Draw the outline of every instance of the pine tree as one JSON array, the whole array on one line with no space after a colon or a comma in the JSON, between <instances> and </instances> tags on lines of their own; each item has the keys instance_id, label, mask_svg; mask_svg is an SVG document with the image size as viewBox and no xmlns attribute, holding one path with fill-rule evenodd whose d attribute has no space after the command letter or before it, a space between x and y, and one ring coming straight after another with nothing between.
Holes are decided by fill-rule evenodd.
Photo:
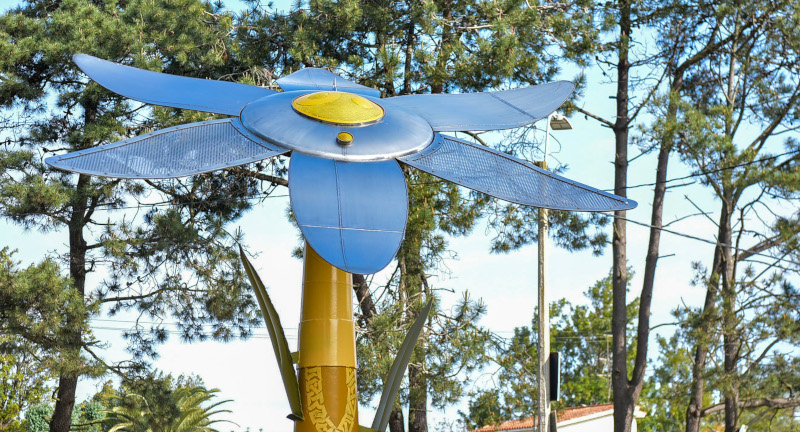
<instances>
[{"instance_id":1,"label":"pine tree","mask_svg":"<svg viewBox=\"0 0 800 432\"><path fill-rule=\"evenodd\" d=\"M725 24L738 8L750 6L734 2L701 3L678 1L660 2L623 1L598 4L597 18L609 41L602 46L599 64L612 69L617 86L615 118L611 120L577 107L578 111L597 120L612 130L615 137L615 195L627 194L628 154L634 127L649 110L656 110L658 119L669 118L674 125L680 97L692 84L686 82L689 71L724 47L729 40ZM627 359L634 348L627 342L626 295L629 276L626 271L629 261L627 255L626 212L616 212L613 226L612 249L616 311L612 320L612 349L615 374L612 379L615 409L615 432L630 432L635 407L644 388L649 340L651 298L656 285L656 275L667 188L667 176L670 157L675 151L680 131L676 127L658 135L644 134L643 153L656 152L657 156L648 245L645 257L637 336L636 359L631 370L627 366ZM765 22L755 13L745 21L742 28L747 35ZM657 39L654 49L646 49L643 41L652 35ZM658 126L648 125L643 128L646 132ZM633 99L637 93L644 97Z\"/></svg>"},{"instance_id":2,"label":"pine tree","mask_svg":"<svg viewBox=\"0 0 800 432\"><path fill-rule=\"evenodd\" d=\"M43 157L112 142L163 126L208 118L200 113L142 106L110 93L86 78L70 60L74 53L85 53L134 66L186 76L255 80L259 72L251 70L231 37L233 17L200 0L56 1L31 0L0 17L0 45L4 54L0 60L0 104L3 108L4 149L0 156L0 215L24 227L51 233L56 243L69 244L64 264L46 260L47 271L32 283L35 296L26 296L28 286L6 286L0 295L15 300L19 311L34 310L46 320L24 320L20 314L1 318L15 333L57 356L58 387L50 431L66 432L70 428L78 379L111 371L124 375L141 371L149 357L157 355L156 345L168 338L164 325L138 326L128 333L133 359L119 364L106 364L97 348L98 341L88 331L90 318L104 311L133 310L144 316L178 319L185 341L211 337L224 340L247 335L258 322L255 305L248 293L234 245L241 238L226 233L224 223L240 216L250 205L246 198L258 192L258 181L244 169L233 175L213 174L177 181L143 183L50 171L43 163ZM111 276L98 285L87 285L87 274L102 268ZM128 214L119 211L132 204L144 211ZM70 276L68 282L57 279L62 270ZM203 324L215 324L209 333Z\"/></svg>"},{"instance_id":3,"label":"pine tree","mask_svg":"<svg viewBox=\"0 0 800 432\"><path fill-rule=\"evenodd\" d=\"M792 28L797 26L797 4L772 2L763 4L748 4L728 15L730 34L723 49L715 51L709 58L690 71L691 90L680 103L677 121L683 125L678 142L682 158L697 172L719 201L717 244L708 273L700 271L699 280L706 288L706 298L702 310L691 315L695 353L690 402L687 411L687 432L699 431L701 418L724 407L725 432L737 431L740 426L742 409L762 406L742 398L742 392L751 381L750 373L761 369L760 363L774 346L758 343L773 338L777 341L793 340L791 319L785 311L795 309L795 291L784 282L782 273L770 275L773 270L786 271L786 257L794 257L799 213L793 202L797 197L798 183L797 166L799 159L796 141L784 140L786 151L776 155L780 132L797 124L800 83L793 72L800 63L800 54ZM714 387L724 396L717 410L704 406L705 376L716 351L721 365ZM761 210L762 206L772 207L779 203L787 203L786 211L770 210L766 216ZM721 335L722 343L715 351L713 335ZM762 27L748 28L751 22L765 23ZM772 262L759 264L765 254Z\"/></svg>"}]
</instances>

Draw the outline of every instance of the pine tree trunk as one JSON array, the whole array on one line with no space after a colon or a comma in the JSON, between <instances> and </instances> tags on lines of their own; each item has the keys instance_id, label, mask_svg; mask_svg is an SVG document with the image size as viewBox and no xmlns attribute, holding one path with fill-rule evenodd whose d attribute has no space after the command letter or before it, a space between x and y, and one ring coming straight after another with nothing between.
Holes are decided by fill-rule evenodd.
<instances>
[{"instance_id":1,"label":"pine tree trunk","mask_svg":"<svg viewBox=\"0 0 800 432\"><path fill-rule=\"evenodd\" d=\"M730 217L720 221L720 226L725 228L725 237L720 237L719 241L724 244L721 274L722 282L721 298L722 302L722 317L724 364L725 377L730 380L724 391L725 415L725 432L737 432L739 428L739 392L737 378L738 373L736 367L738 361L739 341L737 332L736 297L736 289L734 281L733 269L734 265L731 246L732 240L732 230ZM727 198L731 200L728 205L728 215L733 210L732 198Z\"/></svg>"},{"instance_id":2,"label":"pine tree trunk","mask_svg":"<svg viewBox=\"0 0 800 432\"><path fill-rule=\"evenodd\" d=\"M725 276L725 266L723 265L725 252L723 246L717 244L712 264L711 274L707 287L707 291L699 326L695 330L697 337L695 355L693 367L689 406L687 408L686 432L699 432L701 423L705 385L705 370L708 353L708 347L712 326L717 319L716 304L720 278ZM731 239L730 224L720 223L717 238L724 244L723 238ZM727 206L723 203L720 221L730 220L730 213Z\"/></svg>"},{"instance_id":3,"label":"pine tree trunk","mask_svg":"<svg viewBox=\"0 0 800 432\"><path fill-rule=\"evenodd\" d=\"M707 341L699 339L708 336L713 319L716 300L716 285L713 279L717 277L715 274L718 263L717 253L715 253L714 264L711 276L712 280L708 285L707 291L700 322L699 328L695 330L699 336L696 347L692 373L692 379L689 404L687 408L685 432L699 432L702 415L704 388L705 388L705 367L707 359L708 350Z\"/></svg>"},{"instance_id":4,"label":"pine tree trunk","mask_svg":"<svg viewBox=\"0 0 800 432\"><path fill-rule=\"evenodd\" d=\"M358 304L362 314L363 322L360 324L364 325L371 323L377 311L366 281L365 276L360 274L353 274L353 287Z\"/></svg>"},{"instance_id":5,"label":"pine tree trunk","mask_svg":"<svg viewBox=\"0 0 800 432\"><path fill-rule=\"evenodd\" d=\"M612 312L612 380L614 411L614 432L630 432L632 414L627 365L627 343L626 339L627 319L627 301L626 297L628 281L626 250L626 211L616 211L613 223L612 253L613 257L612 270L613 307ZM619 58L617 67L618 81L616 99L616 121L613 128L615 136L615 194L626 197L628 160L627 154L629 121L628 112L629 89L628 85L630 64L628 54L631 31L631 9L628 0L621 0L619 4L620 14L619 26L620 24Z\"/></svg>"},{"instance_id":6,"label":"pine tree trunk","mask_svg":"<svg viewBox=\"0 0 800 432\"><path fill-rule=\"evenodd\" d=\"M649 239L645 262L645 269L639 303L636 344L636 354L634 360L633 370L628 389L630 400L628 401L630 414L627 421L631 422L635 421L632 416L643 388L648 354L652 297L655 285L656 270L659 256L661 227L663 226L663 213L669 156L673 144L667 140L661 142L658 157L656 175L656 183L651 214L651 227L649 231ZM675 118L675 110L671 114Z\"/></svg>"},{"instance_id":7,"label":"pine tree trunk","mask_svg":"<svg viewBox=\"0 0 800 432\"><path fill-rule=\"evenodd\" d=\"M82 335L79 323L67 321L67 325L74 330L67 341L68 351L62 355L68 357L61 360L71 364L59 375L59 384L52 418L50 424L50 432L70 432L72 415L75 404L75 396L79 375ZM81 298L85 298L86 266L87 243L83 234L83 230L86 224L88 204L88 191L91 183L88 175L80 174L77 181L75 198L72 204L72 212L68 226L69 240L69 269L73 284L73 288L79 292ZM85 106L85 125L96 121L96 107Z\"/></svg>"},{"instance_id":8,"label":"pine tree trunk","mask_svg":"<svg viewBox=\"0 0 800 432\"><path fill-rule=\"evenodd\" d=\"M725 432L739 432L739 402L740 398L738 386L735 382L735 378L736 372L735 368L736 362L736 345L739 339L732 335L725 334L724 338L725 354L724 366L725 364L725 371L729 379L733 381L726 393L724 400L725 408ZM727 310L722 314L727 315Z\"/></svg>"},{"instance_id":9,"label":"pine tree trunk","mask_svg":"<svg viewBox=\"0 0 800 432\"><path fill-rule=\"evenodd\" d=\"M428 432L427 417L427 383L423 372L419 370L419 366L409 364L409 432Z\"/></svg>"},{"instance_id":10,"label":"pine tree trunk","mask_svg":"<svg viewBox=\"0 0 800 432\"><path fill-rule=\"evenodd\" d=\"M77 376L71 377L62 375L59 379L57 394L57 398L50 426L50 432L69 432L71 427L71 421L72 413L75 403L75 397L78 379Z\"/></svg>"},{"instance_id":11,"label":"pine tree trunk","mask_svg":"<svg viewBox=\"0 0 800 432\"><path fill-rule=\"evenodd\" d=\"M387 62L382 63L382 75L384 79L383 87L385 96L388 97L396 96L397 95L393 81L390 77L392 76L391 65ZM378 52L385 50L385 42L383 33L377 31L375 34L376 39L376 43L378 47Z\"/></svg>"},{"instance_id":12,"label":"pine tree trunk","mask_svg":"<svg viewBox=\"0 0 800 432\"><path fill-rule=\"evenodd\" d=\"M431 93L436 94L444 92L444 82L446 78L446 73L450 52L449 45L453 39L453 26L447 25L442 27L442 32L439 51L437 61L437 68L443 73L440 75L434 75L434 79L431 85ZM451 6L451 2L447 1L440 3L443 22L452 22L453 16L453 12Z\"/></svg>"},{"instance_id":13,"label":"pine tree trunk","mask_svg":"<svg viewBox=\"0 0 800 432\"><path fill-rule=\"evenodd\" d=\"M389 432L405 432L405 423L403 414L402 409L398 408L394 408L390 413L389 426Z\"/></svg>"},{"instance_id":14,"label":"pine tree trunk","mask_svg":"<svg viewBox=\"0 0 800 432\"><path fill-rule=\"evenodd\" d=\"M406 95L411 94L412 90L411 86L412 78L412 66L414 53L415 33L415 27L414 15L410 13L413 6L409 2L409 22L406 37L405 56L403 80L403 86L401 94Z\"/></svg>"},{"instance_id":15,"label":"pine tree trunk","mask_svg":"<svg viewBox=\"0 0 800 432\"><path fill-rule=\"evenodd\" d=\"M707 355L707 341L701 340L708 336L713 320L711 316L706 316L707 311L713 311L721 279L723 308L722 312L724 364L725 373L731 378L736 373L735 368L738 341L735 335L735 288L733 282L733 271L734 265L731 248L732 233L731 222L732 213L735 207L734 192L723 187L721 212L719 222L718 244L715 250L714 265L709 286L698 336L698 347L693 372L692 393L687 413L687 432L699 432L702 413L702 403L704 388L704 372ZM738 428L738 389L731 385L724 393L725 413L725 432L736 432ZM729 108L734 109L737 91L735 82L737 39L735 38L730 49L729 70L726 95L726 100ZM730 120L726 118L725 131L727 136L732 138L734 125ZM739 19L734 19L734 34L739 36L741 29Z\"/></svg>"},{"instance_id":16,"label":"pine tree trunk","mask_svg":"<svg viewBox=\"0 0 800 432\"><path fill-rule=\"evenodd\" d=\"M73 207L73 214L69 229L70 249L70 273L76 290L80 293L82 299L86 290L86 241L83 237L83 217L86 206L84 200ZM58 395L53 412L53 418L50 424L50 432L69 432L72 422L72 410L75 406L75 390L78 385L78 374L76 370L60 374L58 382ZM80 357L82 335L78 329L71 336L69 341L70 349L63 361L68 362L79 361ZM82 190L89 181L89 177L81 174L78 183L78 190ZM68 322L67 325L74 328L79 328L78 324Z\"/></svg>"},{"instance_id":17,"label":"pine tree trunk","mask_svg":"<svg viewBox=\"0 0 800 432\"><path fill-rule=\"evenodd\" d=\"M736 205L733 190L723 190L722 205L727 208L728 217L720 220L720 225L726 228L725 237L720 237L718 241L724 244L723 250L722 287L722 316L724 367L726 377L730 380L724 391L725 413L725 432L737 432L739 428L739 392L736 377L737 373L736 368L739 341L736 332L737 321L736 312L736 290L733 271L734 267L732 252L732 236L731 217ZM736 77L737 73L737 63L738 37L732 43L729 65L726 101L729 109L734 110L737 102L738 86ZM727 137L733 139L735 124L731 119L726 118L725 128ZM739 20L735 19L734 34L739 35L741 30Z\"/></svg>"},{"instance_id":18,"label":"pine tree trunk","mask_svg":"<svg viewBox=\"0 0 800 432\"><path fill-rule=\"evenodd\" d=\"M655 285L655 279L660 247L660 236L663 223L663 212L667 186L667 176L669 157L674 145L674 140L670 135L661 140L657 161L656 178L651 215L651 227L649 231L649 238L645 261L645 268L640 299L637 327L636 354L634 361L634 367L628 390L630 400L623 402L628 404L624 420L628 425L635 421L633 414L643 387L647 362L649 344L650 322L652 298ZM676 72L671 84L671 94L677 96L683 86L683 74L688 64L684 63ZM675 123L677 117L678 106L676 98L671 98L667 108L667 124Z\"/></svg>"}]
</instances>

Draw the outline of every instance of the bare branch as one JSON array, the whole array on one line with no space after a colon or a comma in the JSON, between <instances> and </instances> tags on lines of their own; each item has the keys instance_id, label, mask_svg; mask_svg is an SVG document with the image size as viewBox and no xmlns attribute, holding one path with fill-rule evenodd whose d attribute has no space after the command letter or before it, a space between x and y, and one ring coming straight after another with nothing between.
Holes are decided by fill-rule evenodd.
<instances>
[{"instance_id":1,"label":"bare branch","mask_svg":"<svg viewBox=\"0 0 800 432\"><path fill-rule=\"evenodd\" d=\"M800 399L794 398L764 398L760 399L756 399L739 401L738 406L743 409L751 408L766 407L777 409L791 408L800 406ZM725 403L721 403L702 409L700 415L701 417L721 411L725 409Z\"/></svg>"}]
</instances>

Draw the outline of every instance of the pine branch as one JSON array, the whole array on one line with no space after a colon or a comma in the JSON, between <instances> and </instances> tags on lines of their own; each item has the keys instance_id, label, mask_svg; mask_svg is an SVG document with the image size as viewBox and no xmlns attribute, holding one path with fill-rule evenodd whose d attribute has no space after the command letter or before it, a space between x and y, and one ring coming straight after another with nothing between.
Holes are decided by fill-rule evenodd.
<instances>
[{"instance_id":1,"label":"pine branch","mask_svg":"<svg viewBox=\"0 0 800 432\"><path fill-rule=\"evenodd\" d=\"M576 106L575 109L579 112L598 121L604 125L605 126L611 128L613 128L614 124L612 122L592 113L587 111L582 108Z\"/></svg>"},{"instance_id":2,"label":"pine branch","mask_svg":"<svg viewBox=\"0 0 800 432\"><path fill-rule=\"evenodd\" d=\"M264 181L270 182L271 184L283 186L288 187L288 180L281 177L266 174L258 172L255 172L238 167L235 167L228 170L234 174L238 174Z\"/></svg>"}]
</instances>

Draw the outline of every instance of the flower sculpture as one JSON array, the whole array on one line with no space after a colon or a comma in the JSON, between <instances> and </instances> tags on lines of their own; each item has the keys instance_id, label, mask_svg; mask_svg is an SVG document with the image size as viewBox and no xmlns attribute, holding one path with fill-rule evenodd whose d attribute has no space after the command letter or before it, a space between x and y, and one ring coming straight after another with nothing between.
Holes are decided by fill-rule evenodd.
<instances>
[{"instance_id":1,"label":"flower sculpture","mask_svg":"<svg viewBox=\"0 0 800 432\"><path fill-rule=\"evenodd\" d=\"M565 210L590 211L620 210L635 207L635 202L577 183L505 154L439 132L506 129L526 125L548 116L568 98L575 86L566 80L516 90L463 94L419 94L379 99L380 92L344 79L323 69L306 68L278 80L283 92L237 83L181 77L128 67L78 53L73 59L88 76L108 89L126 97L149 104L209 112L237 117L177 126L91 149L48 158L46 162L54 167L87 174L121 178L165 178L186 176L230 167L291 153L289 184L291 204L299 226L308 243L329 263L350 273L370 274L381 270L393 259L403 237L407 216L407 189L398 161L463 186L505 200L531 206Z\"/></svg>"},{"instance_id":2,"label":"flower sculpture","mask_svg":"<svg viewBox=\"0 0 800 432\"><path fill-rule=\"evenodd\" d=\"M554 209L586 211L621 210L635 207L637 203L564 178L500 152L446 135L440 132L505 129L526 125L548 116L565 101L575 87L564 81L515 90L479 93L411 95L380 99L380 93L321 69L306 68L278 80L282 92L236 83L180 77L142 70L79 54L73 59L88 76L113 92L144 103L216 113L235 117L172 127L107 145L49 158L45 161L56 168L93 175L122 178L165 178L185 176L236 166L291 153L289 184L291 204L298 224L307 242L298 353L290 352L278 315L261 280L242 251L242 260L265 319L297 432L327 432L384 431L416 340L433 305L429 301L411 327L384 382L384 389L371 428L358 427L354 324L352 318L352 273L370 274L381 270L393 259L404 236L408 210L406 182L398 161L468 188L520 204Z\"/></svg>"}]
</instances>

